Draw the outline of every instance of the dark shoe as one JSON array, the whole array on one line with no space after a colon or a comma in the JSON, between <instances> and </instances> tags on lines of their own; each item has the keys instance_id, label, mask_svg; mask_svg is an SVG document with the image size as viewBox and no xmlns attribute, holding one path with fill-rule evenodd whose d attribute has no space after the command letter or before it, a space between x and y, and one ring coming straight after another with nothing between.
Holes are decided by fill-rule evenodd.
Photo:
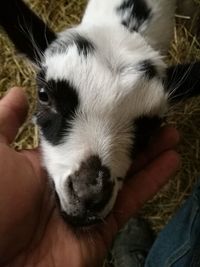
<instances>
[{"instance_id":1,"label":"dark shoe","mask_svg":"<svg viewBox=\"0 0 200 267\"><path fill-rule=\"evenodd\" d=\"M143 267L145 264L145 260L150 249L154 241L154 235L147 221L143 219L137 218L131 218L125 226L119 233L116 238L114 242L113 247L111 252L113 257L114 265L116 267Z\"/></svg>"}]
</instances>

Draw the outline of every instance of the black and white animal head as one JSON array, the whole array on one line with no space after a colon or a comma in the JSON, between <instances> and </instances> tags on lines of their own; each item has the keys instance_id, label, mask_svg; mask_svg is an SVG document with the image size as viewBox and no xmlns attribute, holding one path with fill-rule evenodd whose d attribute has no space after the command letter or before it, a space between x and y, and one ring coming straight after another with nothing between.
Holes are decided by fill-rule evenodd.
<instances>
[{"instance_id":1,"label":"black and white animal head","mask_svg":"<svg viewBox=\"0 0 200 267\"><path fill-rule=\"evenodd\" d=\"M10 14L3 12L0 16L0 23L6 30L18 49L26 54L34 63L38 64L39 70L37 77L38 85L38 106L36 115L41 134L41 146L44 164L50 176L54 183L62 212L66 218L74 223L83 225L90 224L105 217L113 207L116 197L131 163L131 152L135 144L136 120L144 116L161 116L166 111L168 94L164 88L163 81L165 73L165 65L157 52L151 48L143 36L135 31L130 34L124 24L108 27L83 23L78 26L56 35L19 0L7 0L4 9L11 10ZM27 39L27 37L18 25L26 25L27 30L31 26L32 40ZM168 75L172 76L173 72L169 70Z\"/></svg>"},{"instance_id":2,"label":"black and white animal head","mask_svg":"<svg viewBox=\"0 0 200 267\"><path fill-rule=\"evenodd\" d=\"M120 34L111 33L112 29L105 31L100 28L88 31L80 26L64 32L47 48L41 66L41 71L38 75L38 81L39 102L37 116L37 121L41 131L41 141L44 163L53 181L60 200L62 209L69 215L75 217L81 217L81 220L97 217L104 217L111 210L117 194L131 162L131 150L134 144L133 136L135 120L144 115L155 115L162 114L166 106L167 97L163 87L162 78L164 70L164 65L157 52L153 51L136 32L130 39L128 32L124 31Z\"/></svg>"}]
</instances>

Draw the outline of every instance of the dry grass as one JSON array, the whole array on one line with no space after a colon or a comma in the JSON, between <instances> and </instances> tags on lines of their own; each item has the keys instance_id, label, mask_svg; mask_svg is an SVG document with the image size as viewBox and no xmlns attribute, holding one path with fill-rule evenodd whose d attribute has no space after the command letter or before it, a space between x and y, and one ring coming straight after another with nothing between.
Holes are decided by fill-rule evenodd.
<instances>
[{"instance_id":1,"label":"dry grass","mask_svg":"<svg viewBox=\"0 0 200 267\"><path fill-rule=\"evenodd\" d=\"M142 214L150 219L153 225L154 229L159 230L163 227L177 208L191 191L192 186L196 182L197 176L200 170L200 113L200 98L182 103L175 107L169 112L168 121L174 125L180 130L182 137L181 145L179 146L179 150L182 156L182 169L156 197L146 205L142 212ZM12 86L17 85L23 86L28 93L30 105L30 114L33 114L35 99L35 84L34 79L35 73L31 66L23 59L16 57L12 46L4 34L0 31L0 63L1 67L0 76L0 98L4 94L7 89ZM61 0L42 0L26 0L32 7L49 25L53 30L60 31L65 27L79 22L82 13L86 2L85 0L73 0L69 1ZM183 62L191 60L200 59L200 47L198 39L194 33L196 28L199 12L193 19L183 18L177 18L174 33L174 40L170 50L168 59L170 63L179 62ZM37 129L29 123L30 119L21 129L17 137L14 145L18 148L29 148L37 145L38 141ZM200 1L198 0L198 4L200 7Z\"/></svg>"}]
</instances>

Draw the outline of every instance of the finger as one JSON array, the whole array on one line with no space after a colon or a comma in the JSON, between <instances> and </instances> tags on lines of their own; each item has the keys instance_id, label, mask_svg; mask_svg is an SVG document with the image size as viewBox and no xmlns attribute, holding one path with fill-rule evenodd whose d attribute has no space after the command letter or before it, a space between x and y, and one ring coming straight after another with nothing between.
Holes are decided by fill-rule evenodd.
<instances>
[{"instance_id":1,"label":"finger","mask_svg":"<svg viewBox=\"0 0 200 267\"><path fill-rule=\"evenodd\" d=\"M128 176L130 176L134 173L135 173L141 169L146 165L153 159L163 152L174 148L179 143L180 137L180 136L177 130L173 127L170 126L166 126L161 128L158 134L152 139L150 144L147 149L147 150L139 154L137 158L135 159L133 164L130 169Z\"/></svg>"},{"instance_id":2,"label":"finger","mask_svg":"<svg viewBox=\"0 0 200 267\"><path fill-rule=\"evenodd\" d=\"M0 267L3 259L7 259L11 260L18 253L26 248L32 241L35 236L36 230L40 225L39 222L43 200L46 185L41 183L41 179L35 175L30 162L22 155L9 148L6 144L1 144L0 147L0 190L0 259Z\"/></svg>"},{"instance_id":3,"label":"finger","mask_svg":"<svg viewBox=\"0 0 200 267\"><path fill-rule=\"evenodd\" d=\"M14 88L13 88L1 99L0 104L0 142L2 142L11 143L15 137L19 128L24 121L26 117L28 109L28 103L25 94L21 88L16 87Z\"/></svg>"},{"instance_id":4,"label":"finger","mask_svg":"<svg viewBox=\"0 0 200 267\"><path fill-rule=\"evenodd\" d=\"M167 151L163 153L156 159L148 165L134 177L126 181L122 190L119 194L114 210L114 214L119 226L122 226L131 216L139 211L145 202L154 196L160 189L179 168L180 166L180 158L179 154L172 150L171 151Z\"/></svg>"}]
</instances>

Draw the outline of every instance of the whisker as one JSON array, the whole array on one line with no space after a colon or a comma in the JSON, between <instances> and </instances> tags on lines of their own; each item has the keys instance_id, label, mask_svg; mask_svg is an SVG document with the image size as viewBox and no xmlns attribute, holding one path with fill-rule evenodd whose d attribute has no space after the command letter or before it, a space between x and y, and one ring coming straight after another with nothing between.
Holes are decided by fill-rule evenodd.
<instances>
[{"instance_id":1,"label":"whisker","mask_svg":"<svg viewBox=\"0 0 200 267\"><path fill-rule=\"evenodd\" d=\"M190 74L192 68L192 64L190 64L188 68L186 70L183 75L176 83L174 88L170 91L168 95L169 101L173 101L174 99L182 97L182 100L186 99L189 94L198 82L198 80L196 80L192 87L190 87L186 90L177 94L175 93L179 90L180 90L181 85L183 85L185 81L186 81ZM177 76L176 75L177 67L176 67L173 72L172 77L171 79L175 81L176 81ZM173 84L172 85L173 87Z\"/></svg>"},{"instance_id":2,"label":"whisker","mask_svg":"<svg viewBox=\"0 0 200 267\"><path fill-rule=\"evenodd\" d=\"M21 30L30 41L30 42L33 47L33 52L35 56L35 60L38 66L41 66L41 60L44 56L44 54L40 49L36 42L35 41L32 28L27 24L25 19L23 13L21 13L21 17L23 18L23 24L18 21L19 26Z\"/></svg>"}]
</instances>

